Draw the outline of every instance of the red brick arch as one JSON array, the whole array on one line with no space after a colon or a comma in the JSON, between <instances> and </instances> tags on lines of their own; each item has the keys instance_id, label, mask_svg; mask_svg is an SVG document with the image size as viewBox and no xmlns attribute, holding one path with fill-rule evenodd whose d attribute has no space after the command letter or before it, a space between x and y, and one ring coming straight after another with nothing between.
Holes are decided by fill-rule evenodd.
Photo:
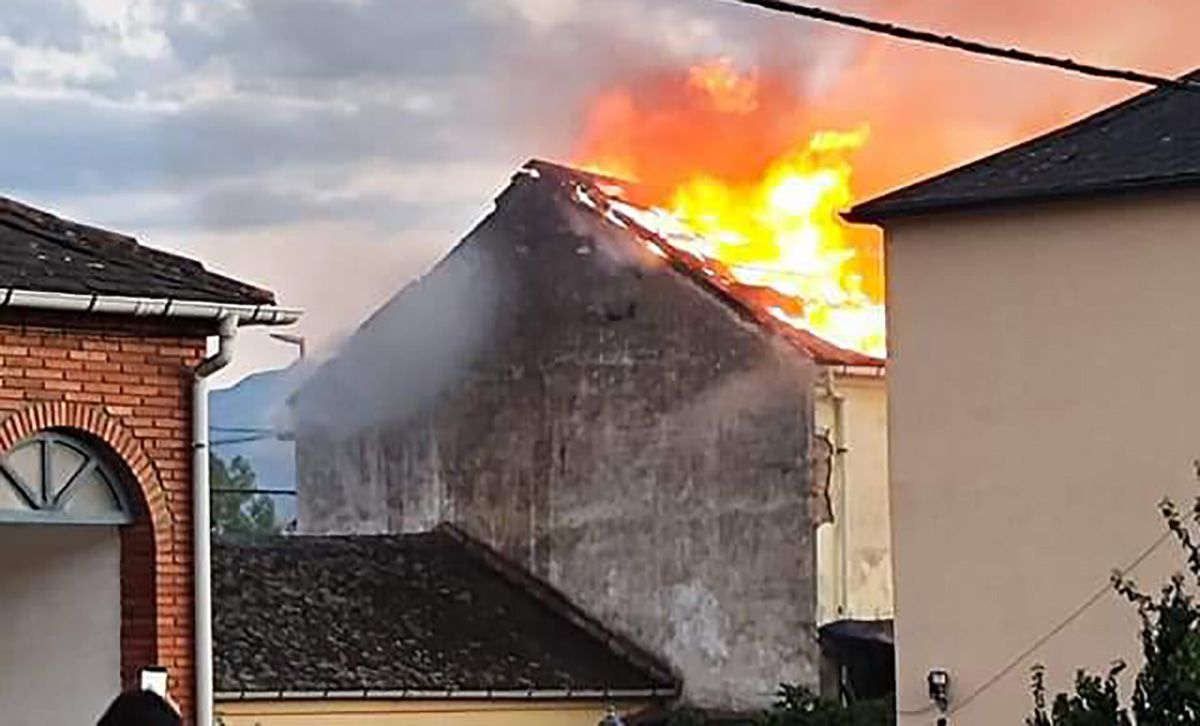
<instances>
[{"instance_id":1,"label":"red brick arch","mask_svg":"<svg viewBox=\"0 0 1200 726\"><path fill-rule=\"evenodd\" d=\"M186 533L177 532L159 472L135 435L121 421L98 406L71 402L40 402L15 411L0 422L0 452L6 452L23 440L48 429L83 432L107 446L121 459L129 479L137 485L138 491L130 494L139 498L142 505L133 523L120 528L121 681L127 687L134 685L140 668L154 664L173 665L181 661L178 634L191 628L180 621L190 600L182 599L178 586L162 574L166 569L179 567L179 562L190 562L190 552L179 552L178 542Z\"/></svg>"},{"instance_id":2,"label":"red brick arch","mask_svg":"<svg viewBox=\"0 0 1200 726\"><path fill-rule=\"evenodd\" d=\"M117 419L107 414L101 407L73 402L44 402L18 410L6 418L0 426L0 451L7 451L21 441L47 429L76 429L101 440L119 456L137 485L156 537L161 541L171 528L172 522L162 482L151 460L132 433Z\"/></svg>"}]
</instances>

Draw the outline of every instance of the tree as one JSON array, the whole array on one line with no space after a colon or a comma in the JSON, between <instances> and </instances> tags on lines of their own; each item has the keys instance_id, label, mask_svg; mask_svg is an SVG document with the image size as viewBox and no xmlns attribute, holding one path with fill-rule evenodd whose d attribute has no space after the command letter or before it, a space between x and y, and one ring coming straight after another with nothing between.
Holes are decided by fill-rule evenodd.
<instances>
[{"instance_id":1,"label":"tree","mask_svg":"<svg viewBox=\"0 0 1200 726\"><path fill-rule=\"evenodd\" d=\"M1134 680L1134 688L1128 709L1122 706L1116 676L1123 666L1119 666L1103 678L1080 671L1077 676L1074 693L1059 694L1048 712L1045 707L1044 688L1039 673L1034 678L1035 711L1026 721L1028 726L1127 726L1134 722L1141 726L1162 726L1200 723L1200 609L1193 591L1200 584L1200 499L1196 498L1186 517L1170 499L1159 506L1167 527L1186 559L1187 574L1178 573L1154 595L1147 594L1120 572L1113 575L1114 588L1139 612L1143 665Z\"/></svg>"},{"instance_id":2,"label":"tree","mask_svg":"<svg viewBox=\"0 0 1200 726\"><path fill-rule=\"evenodd\" d=\"M803 687L783 685L778 691L775 705L758 721L764 726L890 726L895 723L895 708L891 700L861 700L843 704L838 701L817 696Z\"/></svg>"},{"instance_id":3,"label":"tree","mask_svg":"<svg viewBox=\"0 0 1200 726\"><path fill-rule=\"evenodd\" d=\"M1128 714L1120 701L1117 677L1124 668L1124 664L1118 664L1111 669L1104 679L1081 671L1076 674L1075 694L1058 694L1050 710L1045 709L1045 688L1042 668L1035 668L1034 683L1035 713L1025 721L1030 726L1131 726Z\"/></svg>"},{"instance_id":4,"label":"tree","mask_svg":"<svg viewBox=\"0 0 1200 726\"><path fill-rule=\"evenodd\" d=\"M212 520L211 525L213 536L218 537L253 538L278 535L282 528L276 520L274 503L269 496L254 493L256 486L256 474L248 461L239 455L228 462L215 454L210 454L210 468Z\"/></svg>"},{"instance_id":5,"label":"tree","mask_svg":"<svg viewBox=\"0 0 1200 726\"><path fill-rule=\"evenodd\" d=\"M777 692L775 703L767 710L748 719L745 724L759 726L895 726L895 707L892 699L862 700L844 704L836 700L819 697L804 687L793 685L782 685ZM714 722L702 710L684 707L674 711L667 721L668 726L704 726Z\"/></svg>"}]
</instances>

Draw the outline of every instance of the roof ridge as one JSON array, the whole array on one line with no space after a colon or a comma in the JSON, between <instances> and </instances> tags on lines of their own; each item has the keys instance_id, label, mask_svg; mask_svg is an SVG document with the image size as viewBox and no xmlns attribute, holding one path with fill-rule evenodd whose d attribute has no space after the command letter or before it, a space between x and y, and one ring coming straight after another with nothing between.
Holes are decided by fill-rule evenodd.
<instances>
[{"instance_id":1,"label":"roof ridge","mask_svg":"<svg viewBox=\"0 0 1200 726\"><path fill-rule=\"evenodd\" d=\"M664 661L629 638L606 625L578 605L560 590L532 573L494 548L453 523L442 522L431 531L457 543L473 557L555 614L583 630L616 655L653 678L671 684L673 688L679 689L680 679Z\"/></svg>"}]
</instances>

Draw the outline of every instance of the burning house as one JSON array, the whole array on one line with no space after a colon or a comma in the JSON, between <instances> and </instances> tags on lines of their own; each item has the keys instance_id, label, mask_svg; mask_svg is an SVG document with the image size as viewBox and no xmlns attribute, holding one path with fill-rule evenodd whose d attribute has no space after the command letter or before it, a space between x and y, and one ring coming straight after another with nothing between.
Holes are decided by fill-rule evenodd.
<instances>
[{"instance_id":1,"label":"burning house","mask_svg":"<svg viewBox=\"0 0 1200 726\"><path fill-rule=\"evenodd\" d=\"M882 407L882 359L828 341L791 322L802 310L771 286L747 284L702 249L705 240L660 211L637 203L632 185L542 162L531 162L517 173L489 216L432 270L381 308L295 397L300 530L309 533L417 532L449 521L523 564L604 622L668 661L681 677L687 701L716 708L761 706L781 681L818 685L822 662L817 627L834 620L890 617L890 573L886 549L886 486L862 511L882 507L883 552L844 565L870 538L853 539L845 530L847 500L830 487L845 486L849 412ZM845 578L885 580L870 607L851 596ZM862 435L864 449L883 447L882 411L861 421L877 420L879 432Z\"/></svg>"}]
</instances>

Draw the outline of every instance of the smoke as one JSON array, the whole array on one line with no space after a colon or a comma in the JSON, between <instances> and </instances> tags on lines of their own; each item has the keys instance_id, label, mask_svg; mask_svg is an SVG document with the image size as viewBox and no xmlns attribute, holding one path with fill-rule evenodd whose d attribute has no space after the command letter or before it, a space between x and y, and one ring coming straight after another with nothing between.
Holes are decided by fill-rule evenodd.
<instances>
[{"instance_id":1,"label":"smoke","mask_svg":"<svg viewBox=\"0 0 1200 726\"><path fill-rule=\"evenodd\" d=\"M701 139L692 162L734 175L778 151L784 138L826 128L871 127L870 141L854 160L854 188L861 199L983 155L1138 92L1140 88L876 37L719 1L663 0L609 0L605 2L507 0L459 6L454 21L427 29L445 41L420 45L429 58L414 59L405 45L379 40L377 53L359 61L374 82L405 65L422 68L415 88L435 89L431 113L378 107L366 93L357 113L336 115L339 124L318 128L329 141L319 146L332 160L377 155L383 141L398 164L425 157L426 167L473 158L518 163L531 156L570 158L588 139L588 109L604 102L617 119L631 104L648 109L672 107L678 77L696 62L726 56L739 68L756 67L770 98L753 129L716 122L685 128L680 119L662 118L654 131L662 136L685 131ZM358 428L425 405L448 380L466 368L490 330L494 294L476 267L487 260L462 258L441 265L438 287L421 283L377 313L310 391L297 410L308 419ZM1159 0L1146 5L1108 0L1039 1L847 0L834 4L844 10L1001 44L1010 44L1104 64L1175 75L1193 68L1192 29L1200 19L1200 4L1192 0ZM482 207L495 188L476 181L455 188L455 203L471 198L470 210ZM429 229L426 244L440 247L461 234L461 228ZM366 1L358 12L373 29L390 25L366 18L369 10L390 5ZM647 137L647 159L660 167L673 160L653 155L655 136ZM330 59L307 59L322 68L348 54L329 50ZM328 72L314 77L338 80L335 89L355 88L346 79ZM473 48L469 61L461 53L442 58L449 48ZM332 302L325 300L298 300L316 311ZM353 283L358 276L329 281L333 289ZM299 131L289 137L299 149L307 136ZM274 135L253 138L270 150ZM423 182L436 174L402 175ZM487 7L472 17L463 7ZM310 43L287 44L313 53Z\"/></svg>"},{"instance_id":2,"label":"smoke","mask_svg":"<svg viewBox=\"0 0 1200 726\"><path fill-rule=\"evenodd\" d=\"M1142 90L1138 87L918 45L728 3L682 3L675 0L614 0L604 3L579 4L568 18L560 9L554 29L506 56L500 85L511 97L546 100L508 112L523 117L523 127L543 144L553 138L560 152L572 157L588 147L597 106L617 122L632 104L641 109L682 108L677 77L691 65L716 57L728 57L741 69L757 68L772 105L761 111L773 121L753 124L757 138L746 138L747 130L701 117L693 128L669 116L654 116L652 130L663 138L676 133L705 137L707 144L695 145L695 161L705 164L717 156L757 159L776 145L780 134L826 128L853 129L868 123L873 137L855 165L859 198L893 188L1021 140ZM1100 63L1178 76L1200 63L1187 30L1200 20L1200 4L1189 0L1130 3L1114 0L946 2L942 0L848 0L829 4L882 19ZM657 154L645 144L654 163L678 161Z\"/></svg>"},{"instance_id":3,"label":"smoke","mask_svg":"<svg viewBox=\"0 0 1200 726\"><path fill-rule=\"evenodd\" d=\"M427 275L410 284L369 318L355 333L352 344L343 345L339 353L312 376L292 401L292 414L299 427L350 435L369 427L421 413L451 385L468 374L473 360L486 343L498 310L499 280L493 265L488 264L486 249L478 231L472 238L473 244L458 247Z\"/></svg>"},{"instance_id":4,"label":"smoke","mask_svg":"<svg viewBox=\"0 0 1200 726\"><path fill-rule=\"evenodd\" d=\"M864 121L872 125L872 141L861 154L856 169L860 195L872 195L956 165L1053 128L1143 90L1137 86L1081 77L1054 70L968 56L957 52L859 35L856 53L835 76L810 88L814 123L839 127ZM895 21L1099 63L1178 76L1200 62L1180 29L1200 21L1200 4L1189 2L1128 3L1111 0L1048 3L1019 1L948 3L931 0L868 4L862 9Z\"/></svg>"}]
</instances>

